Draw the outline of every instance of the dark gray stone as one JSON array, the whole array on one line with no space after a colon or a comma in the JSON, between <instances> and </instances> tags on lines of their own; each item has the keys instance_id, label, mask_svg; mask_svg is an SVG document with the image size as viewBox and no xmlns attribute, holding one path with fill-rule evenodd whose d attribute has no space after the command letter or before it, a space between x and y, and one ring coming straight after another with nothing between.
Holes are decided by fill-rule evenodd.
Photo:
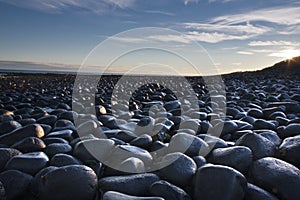
<instances>
[{"instance_id":1,"label":"dark gray stone","mask_svg":"<svg viewBox=\"0 0 300 200\"><path fill-rule=\"evenodd\" d=\"M167 182L167 181L162 180L153 183L150 188L150 193L151 195L161 197L165 199L166 200L191 200L191 197L182 189L172 184Z\"/></svg>"},{"instance_id":2,"label":"dark gray stone","mask_svg":"<svg viewBox=\"0 0 300 200\"><path fill-rule=\"evenodd\" d=\"M104 192L109 191L114 191L127 194L130 195L141 196L145 196L150 194L149 191L150 187L152 184L160 179L157 175L149 173L144 173L146 174L129 175L125 176L117 176L105 177L99 180L99 186L100 190Z\"/></svg>"},{"instance_id":3,"label":"dark gray stone","mask_svg":"<svg viewBox=\"0 0 300 200\"><path fill-rule=\"evenodd\" d=\"M280 198L278 199L287 200L298 200L300 195L300 170L294 166L284 161L275 158L267 157L258 160L253 163L249 171L250 171L249 176L253 180L254 184L274 194Z\"/></svg>"},{"instance_id":4,"label":"dark gray stone","mask_svg":"<svg viewBox=\"0 0 300 200\"><path fill-rule=\"evenodd\" d=\"M97 184L97 177L93 170L87 166L81 165L71 165L62 167L49 171L43 175L42 179L44 180L40 182L39 189L40 189L39 194L39 198L42 200L54 200L52 199L61 200L71 199L74 200L94 200L98 189Z\"/></svg>"},{"instance_id":5,"label":"dark gray stone","mask_svg":"<svg viewBox=\"0 0 300 200\"><path fill-rule=\"evenodd\" d=\"M42 152L33 152L35 153L30 153L18 155L11 158L7 163L5 167L5 168L9 170L12 169L18 170L23 172L26 173L33 175L46 166L49 160L46 154Z\"/></svg>"},{"instance_id":6,"label":"dark gray stone","mask_svg":"<svg viewBox=\"0 0 300 200\"><path fill-rule=\"evenodd\" d=\"M244 200L245 193L247 186L247 182L245 178L241 173L234 169L226 166L216 165L205 165L197 170L197 173L195 178L194 191L194 199L197 200L233 200L231 199L238 200Z\"/></svg>"}]
</instances>

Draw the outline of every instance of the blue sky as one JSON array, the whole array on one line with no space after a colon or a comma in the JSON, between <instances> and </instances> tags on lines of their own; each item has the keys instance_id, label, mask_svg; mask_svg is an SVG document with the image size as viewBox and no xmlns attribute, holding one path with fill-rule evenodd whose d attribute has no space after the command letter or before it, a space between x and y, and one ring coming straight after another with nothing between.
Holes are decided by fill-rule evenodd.
<instances>
[{"instance_id":1,"label":"blue sky","mask_svg":"<svg viewBox=\"0 0 300 200\"><path fill-rule=\"evenodd\" d=\"M146 37L159 41L173 43L180 47L188 44L190 40L194 40L204 47L221 73L236 71L254 70L271 65L281 60L295 56L300 55L300 4L295 0L272 0L268 1L248 0L84 0L0 0L0 60L12 62L0 62L0 68L12 68L19 69L28 68L32 65L38 64L49 69L53 66L63 66L67 68L75 68L81 64L90 51L102 41L115 34L135 28L150 27L168 28L185 34L184 38L175 37L169 34L163 37L155 33ZM118 42L129 46L136 42L143 46L143 41L124 36ZM127 71L126 65L130 65L130 62L125 63L119 62L118 71ZM102 65L96 62L92 65ZM23 62L29 62L25 66Z\"/></svg>"}]
</instances>

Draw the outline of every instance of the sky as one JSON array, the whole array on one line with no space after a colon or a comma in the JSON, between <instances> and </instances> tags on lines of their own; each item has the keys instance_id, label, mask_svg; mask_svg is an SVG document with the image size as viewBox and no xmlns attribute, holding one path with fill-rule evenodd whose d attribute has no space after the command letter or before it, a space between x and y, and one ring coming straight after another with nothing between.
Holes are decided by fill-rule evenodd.
<instances>
[{"instance_id":1,"label":"sky","mask_svg":"<svg viewBox=\"0 0 300 200\"><path fill-rule=\"evenodd\" d=\"M36 69L53 71L66 70L75 71L81 66L87 66L93 69L119 73L133 71L137 68L152 73L160 73L159 68L166 68L166 74L172 68L179 73L194 74L193 67L197 66L200 71L213 68L220 73L255 70L270 66L279 61L300 55L300 3L296 0L182 0L38 0L0 0L0 68L21 70Z\"/></svg>"}]
</instances>

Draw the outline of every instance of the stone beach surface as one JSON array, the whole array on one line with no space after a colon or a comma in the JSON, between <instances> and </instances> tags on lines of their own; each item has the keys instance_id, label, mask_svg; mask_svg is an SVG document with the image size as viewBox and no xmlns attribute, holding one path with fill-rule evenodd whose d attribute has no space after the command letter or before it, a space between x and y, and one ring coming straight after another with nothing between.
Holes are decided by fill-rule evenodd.
<instances>
[{"instance_id":1,"label":"stone beach surface","mask_svg":"<svg viewBox=\"0 0 300 200\"><path fill-rule=\"evenodd\" d=\"M0 200L67 200L235 200L300 200L300 58L295 58L293 62L282 62L260 71L222 75L226 93L220 92L221 85L216 82L208 86L202 77L186 77L197 96L197 101L191 102L188 96L176 96L174 92L179 92L183 85L173 77L166 77L164 82L175 84L178 91L174 91L155 82L138 87L129 99L113 100L120 98L127 88L121 85L120 93L114 93L114 87L121 76L102 76L96 91L94 104L90 103L89 95L94 92L89 85L84 85L76 96L72 95L76 76L71 74L42 74L2 73L0 83ZM135 76L136 80L144 81L145 77ZM214 97L218 99L217 103L213 101ZM221 114L224 107L226 112ZM196 103L196 108L191 105Z\"/></svg>"}]
</instances>

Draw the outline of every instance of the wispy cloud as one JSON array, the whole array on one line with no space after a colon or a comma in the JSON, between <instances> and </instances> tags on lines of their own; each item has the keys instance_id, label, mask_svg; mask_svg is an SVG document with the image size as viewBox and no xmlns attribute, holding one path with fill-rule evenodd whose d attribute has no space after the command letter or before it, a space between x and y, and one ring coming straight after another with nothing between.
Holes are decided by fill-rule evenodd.
<instances>
[{"instance_id":1,"label":"wispy cloud","mask_svg":"<svg viewBox=\"0 0 300 200\"><path fill-rule=\"evenodd\" d=\"M144 42L147 40L142 38L128 37L119 37L113 36L115 37L109 37L109 39L120 42L129 43L139 43Z\"/></svg>"},{"instance_id":2,"label":"wispy cloud","mask_svg":"<svg viewBox=\"0 0 300 200\"><path fill-rule=\"evenodd\" d=\"M213 43L229 40L244 40L266 35L271 34L299 34L300 32L300 8L299 4L294 4L290 6L266 8L237 14L227 15L215 17L205 22L200 23L194 22L182 23L181 25L190 37L198 41ZM270 45L288 45L293 46L292 42L284 41L269 41L265 42L259 41L254 41L248 44L251 46L259 46L257 45L265 46L265 44Z\"/></svg>"},{"instance_id":3,"label":"wispy cloud","mask_svg":"<svg viewBox=\"0 0 300 200\"><path fill-rule=\"evenodd\" d=\"M283 25L296 25L300 23L300 9L299 5L294 5L296 6L284 7L277 7L262 9L245 13L230 15L226 15L215 18L211 21L220 24L226 24L228 25L233 24L237 24L246 22L251 21L258 21L269 22L278 24Z\"/></svg>"},{"instance_id":4,"label":"wispy cloud","mask_svg":"<svg viewBox=\"0 0 300 200\"><path fill-rule=\"evenodd\" d=\"M144 12L151 14L156 14L170 16L175 16L175 14L170 12L163 11L157 10L147 10Z\"/></svg>"},{"instance_id":5,"label":"wispy cloud","mask_svg":"<svg viewBox=\"0 0 300 200\"><path fill-rule=\"evenodd\" d=\"M80 0L21 0L23 1L15 0L0 0L0 2L2 2L14 5L19 7L23 7L41 11L51 13L58 13L62 12L66 9L75 8L90 11L98 14L102 14L110 9L116 8L120 8L122 9L130 7L134 5L135 1L136 0Z\"/></svg>"},{"instance_id":6,"label":"wispy cloud","mask_svg":"<svg viewBox=\"0 0 300 200\"><path fill-rule=\"evenodd\" d=\"M299 43L297 42L286 41L282 40L276 41L272 40L274 41L252 41L249 43L247 44L250 46L299 46Z\"/></svg>"},{"instance_id":7,"label":"wispy cloud","mask_svg":"<svg viewBox=\"0 0 300 200\"><path fill-rule=\"evenodd\" d=\"M202 2L205 1L209 3L219 2L224 3L232 2L233 1L237 1L235 0L184 0L184 4L186 5L190 3L198 3L202 1Z\"/></svg>"},{"instance_id":8,"label":"wispy cloud","mask_svg":"<svg viewBox=\"0 0 300 200\"><path fill-rule=\"evenodd\" d=\"M149 36L148 39L164 42L173 42L184 43L186 44L191 42L191 40L190 40L184 36L176 35L152 35L154 36Z\"/></svg>"},{"instance_id":9,"label":"wispy cloud","mask_svg":"<svg viewBox=\"0 0 300 200\"><path fill-rule=\"evenodd\" d=\"M187 30L192 30L194 31L189 31L188 34L192 38L198 41L208 42L211 43L215 43L227 40L243 40L252 38L256 36L264 34L272 30L271 28L264 26L254 26L254 25L247 22L243 24L225 25L216 23L212 23L208 22L210 23L185 23L183 24L184 28L189 29Z\"/></svg>"},{"instance_id":10,"label":"wispy cloud","mask_svg":"<svg viewBox=\"0 0 300 200\"><path fill-rule=\"evenodd\" d=\"M253 55L253 52L245 51L238 51L237 54L248 55Z\"/></svg>"}]
</instances>

